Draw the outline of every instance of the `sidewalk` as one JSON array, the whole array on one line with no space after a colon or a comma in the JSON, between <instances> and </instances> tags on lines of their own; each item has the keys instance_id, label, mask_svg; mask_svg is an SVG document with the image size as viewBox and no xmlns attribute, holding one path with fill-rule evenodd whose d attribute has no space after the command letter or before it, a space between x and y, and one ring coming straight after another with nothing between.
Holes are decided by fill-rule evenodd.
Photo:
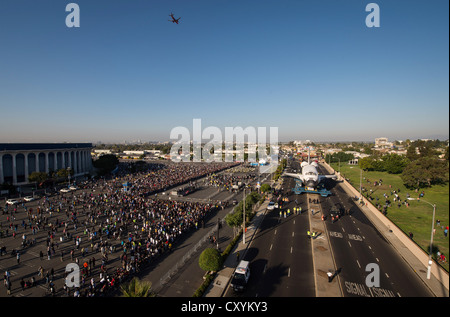
<instances>
[{"instance_id":1,"label":"sidewalk","mask_svg":"<svg viewBox=\"0 0 450 317\"><path fill-rule=\"evenodd\" d=\"M237 254L239 251L240 258L243 259L248 248L257 230L265 215L268 204L270 200L266 199L258 208L255 215L252 219L251 224L249 225L245 234L245 243L243 243L243 235L240 240L235 246L233 250L229 255L225 261L222 269L216 275L216 276L205 292L203 296L206 297L222 297L225 292L228 285L230 281L231 277L234 272L237 262Z\"/></svg>"},{"instance_id":2,"label":"sidewalk","mask_svg":"<svg viewBox=\"0 0 450 317\"><path fill-rule=\"evenodd\" d=\"M307 194L308 209L307 211L309 216L310 226L310 232L316 234L314 238L311 236L311 241L313 260L314 274L316 297L343 297L339 281L339 275L335 274L336 270L336 266L334 262L334 257L332 253L332 249L330 245L328 233L325 227L325 223L322 219L322 212L320 204L309 203L310 197L315 198L317 197ZM328 277L327 273L331 271L333 274L332 282L328 282Z\"/></svg>"}]
</instances>

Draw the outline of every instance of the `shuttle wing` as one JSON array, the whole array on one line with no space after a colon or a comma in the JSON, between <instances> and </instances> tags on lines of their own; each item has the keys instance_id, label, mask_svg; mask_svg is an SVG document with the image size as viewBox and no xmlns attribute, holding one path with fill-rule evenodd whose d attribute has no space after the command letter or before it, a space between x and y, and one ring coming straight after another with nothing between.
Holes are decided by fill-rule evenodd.
<instances>
[{"instance_id":1,"label":"shuttle wing","mask_svg":"<svg viewBox=\"0 0 450 317\"><path fill-rule=\"evenodd\" d=\"M335 175L319 175L319 182L326 179L337 179L337 176Z\"/></svg>"},{"instance_id":2,"label":"shuttle wing","mask_svg":"<svg viewBox=\"0 0 450 317\"><path fill-rule=\"evenodd\" d=\"M302 174L294 173L283 173L282 176L286 176L291 177L298 179L303 182L304 181L303 176Z\"/></svg>"}]
</instances>

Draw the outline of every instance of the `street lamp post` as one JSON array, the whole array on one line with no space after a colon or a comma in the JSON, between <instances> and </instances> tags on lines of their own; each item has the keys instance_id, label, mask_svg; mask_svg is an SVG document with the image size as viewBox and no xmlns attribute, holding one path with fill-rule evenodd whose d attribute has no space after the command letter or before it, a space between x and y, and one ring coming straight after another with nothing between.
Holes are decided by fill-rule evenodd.
<instances>
[{"instance_id":1,"label":"street lamp post","mask_svg":"<svg viewBox=\"0 0 450 317\"><path fill-rule=\"evenodd\" d=\"M432 224L431 231L430 245L429 256L428 266L427 275L427 279L430 279L431 275L432 255L433 238L434 234L435 213L436 209L436 204L433 204L427 201L417 198L418 201L422 201L432 206L433 208ZM408 200L417 200L413 198L412 198L408 198Z\"/></svg>"},{"instance_id":2,"label":"street lamp post","mask_svg":"<svg viewBox=\"0 0 450 317\"><path fill-rule=\"evenodd\" d=\"M340 179L340 158L338 158L339 160L338 171L339 177Z\"/></svg>"},{"instance_id":3,"label":"street lamp post","mask_svg":"<svg viewBox=\"0 0 450 317\"><path fill-rule=\"evenodd\" d=\"M362 200L362 171L363 171L361 167L360 172L360 192L359 190L360 194L360 200Z\"/></svg>"},{"instance_id":4,"label":"street lamp post","mask_svg":"<svg viewBox=\"0 0 450 317\"><path fill-rule=\"evenodd\" d=\"M243 194L243 198L244 196L243 201L243 244L247 243L245 241L245 186L244 184Z\"/></svg>"}]
</instances>

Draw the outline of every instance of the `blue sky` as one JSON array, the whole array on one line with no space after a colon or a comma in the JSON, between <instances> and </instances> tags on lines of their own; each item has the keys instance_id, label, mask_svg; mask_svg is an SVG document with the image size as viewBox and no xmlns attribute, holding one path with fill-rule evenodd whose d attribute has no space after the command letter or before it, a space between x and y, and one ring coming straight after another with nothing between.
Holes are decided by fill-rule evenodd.
<instances>
[{"instance_id":1,"label":"blue sky","mask_svg":"<svg viewBox=\"0 0 450 317\"><path fill-rule=\"evenodd\" d=\"M375 1L381 9L379 28L368 28L365 23L367 1L359 0L252 0L32 0L1 0L0 8L0 142L102 142L169 140L171 128L183 125L192 131L192 119L201 118L203 126L232 127L278 127L280 141L308 139L316 141L365 141L380 137L395 139L438 137L443 140L449 136L449 4L447 0L419 1L403 0ZM80 28L67 28L65 7L72 1L80 6ZM181 19L179 25L168 22L170 12Z\"/></svg>"}]
</instances>

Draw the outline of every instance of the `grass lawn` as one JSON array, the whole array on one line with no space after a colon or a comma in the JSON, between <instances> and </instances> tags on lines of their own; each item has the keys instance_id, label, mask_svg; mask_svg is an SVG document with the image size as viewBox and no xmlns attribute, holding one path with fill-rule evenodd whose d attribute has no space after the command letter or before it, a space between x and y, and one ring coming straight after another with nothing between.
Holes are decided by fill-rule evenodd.
<instances>
[{"instance_id":1,"label":"grass lawn","mask_svg":"<svg viewBox=\"0 0 450 317\"><path fill-rule=\"evenodd\" d=\"M376 206L377 202L376 197L380 205L384 206L385 202L385 198L382 194L386 194L391 202L391 206L387 210L387 217L407 234L413 232L413 240L423 249L428 252L430 243L433 207L427 203L436 204L435 227L435 234L433 240L433 250L435 260L437 251L443 253L447 259L446 263L440 263L448 272L449 268L448 260L449 254L449 237L444 237L444 231L445 227L449 226L449 185L436 185L429 188L422 189L417 192L407 189L404 185L399 175L389 174L385 172L367 172L363 171L362 187L366 190L362 192L366 198L371 189L373 198L372 203ZM340 170L341 174L348 179L358 191L360 187L360 167L341 163ZM400 190L398 194L402 202L406 200L406 195L408 192L411 198L417 198L422 190L426 193L420 201L408 200L411 206L407 207L403 203L400 208L393 200L395 196L390 191L396 191ZM338 172L338 163L332 163L331 166ZM374 185L375 181L382 179L382 185ZM440 226L436 225L436 220L440 220Z\"/></svg>"}]
</instances>

